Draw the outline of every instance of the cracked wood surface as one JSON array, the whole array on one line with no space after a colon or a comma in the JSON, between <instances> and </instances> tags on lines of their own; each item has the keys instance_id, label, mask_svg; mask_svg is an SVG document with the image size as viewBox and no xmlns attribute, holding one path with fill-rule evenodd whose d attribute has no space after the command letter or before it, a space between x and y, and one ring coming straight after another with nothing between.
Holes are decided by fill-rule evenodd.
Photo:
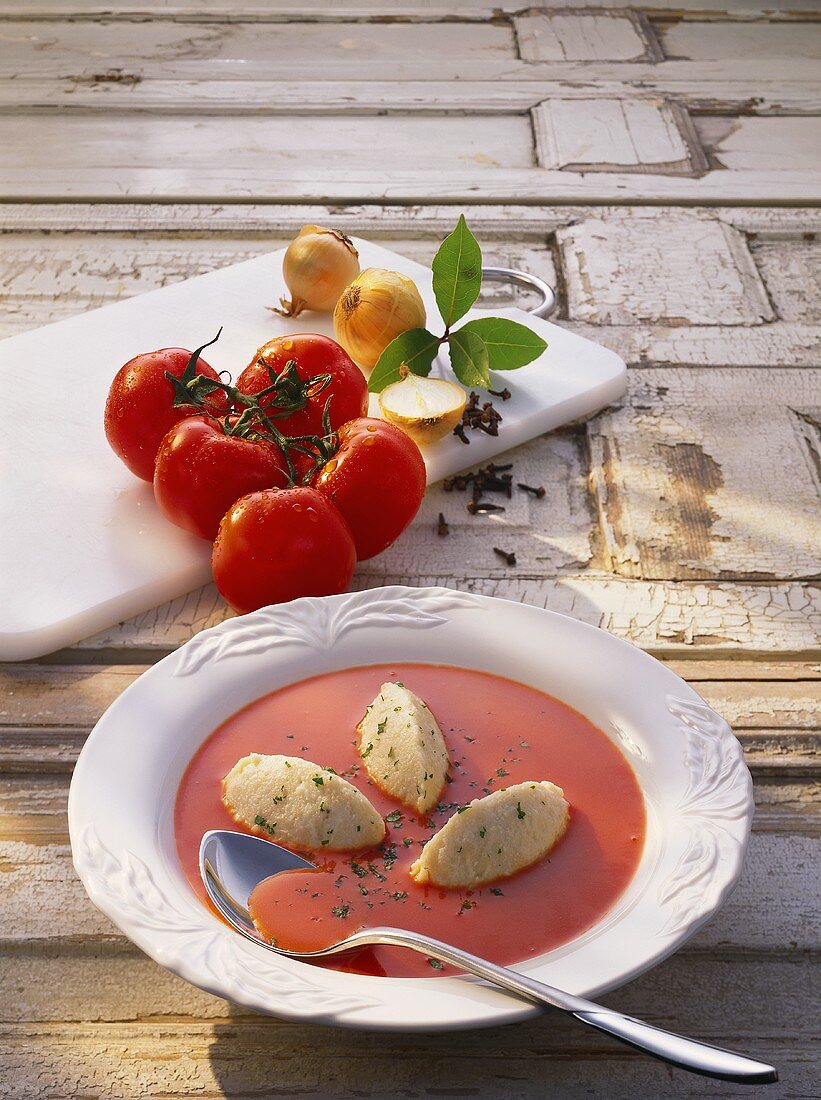
<instances>
[{"instance_id":1,"label":"cracked wood surface","mask_svg":"<svg viewBox=\"0 0 821 1100\"><path fill-rule=\"evenodd\" d=\"M284 0L99 2L91 0L0 0L0 135L5 140L0 201L0 333L11 334L281 247L303 222L338 224L425 263L465 205L489 264L527 268L558 286L560 323L619 352L631 366L628 394L618 406L510 452L518 479L546 486L541 502L516 493L499 517L470 517L462 495L433 486L414 525L390 551L359 568L354 586L444 584L550 607L610 630L662 658L733 725L754 778L756 817L743 879L721 913L673 958L608 998L608 1003L669 1027L774 1060L782 1075L768 1096L809 1096L818 1090L812 1010L818 938L819 798L821 401L818 386L821 271L818 114L821 109L816 2L676 0L675 6L602 0L525 4L494 0L389 4L382 0L309 6ZM71 768L99 714L151 663L228 613L208 586L40 661L0 667L0 862L5 890L0 918L0 1092L12 1099L299 1095L316 1098L448 1095L518 1098L556 1097L742 1095L665 1068L554 1016L513 1028L450 1036L359 1036L260 1018L192 988L145 958L90 904L71 866L65 815ZM528 297L493 286L487 303L528 305ZM327 148L337 151L332 184L320 175ZM502 566L491 545L516 550L516 567ZM435 534L438 511L449 519L450 537Z\"/></svg>"},{"instance_id":2,"label":"cracked wood surface","mask_svg":"<svg viewBox=\"0 0 821 1100\"><path fill-rule=\"evenodd\" d=\"M275 202L376 200L525 201L619 201L714 203L731 199L752 203L819 202L821 158L817 119L745 119L716 145L722 164L693 178L657 171L629 172L605 163L610 147L589 159L602 161L602 171L552 170L536 166L532 120L527 112L488 116L459 114L440 115L308 116L296 128L288 117L203 115L190 119L181 114L133 113L126 126L114 113L63 114L20 111L0 116L0 139L5 153L0 169L0 199L40 201L187 198L197 200L258 198ZM328 173L328 163L355 156L355 168ZM785 167L785 151L795 145L799 150L795 166Z\"/></svg>"},{"instance_id":3,"label":"cracked wood surface","mask_svg":"<svg viewBox=\"0 0 821 1100\"><path fill-rule=\"evenodd\" d=\"M367 18L367 11L325 20L241 17L185 20L177 7L157 8L163 19L93 20L93 9L41 9L26 19L0 18L0 77L4 76L0 138L6 153L0 173L0 195L9 199L216 197L235 200L257 195L279 202L312 195L319 199L431 200L438 193L469 201L583 198L591 203L612 200L715 202L721 196L749 202L817 201L821 142L817 115L821 94L815 55L819 33L813 24L791 24L767 47L766 35L719 58L702 56L709 23L694 24L689 38L651 12L550 11L494 9L492 18L454 16ZM346 163L345 171L324 172L329 159Z\"/></svg>"}]
</instances>

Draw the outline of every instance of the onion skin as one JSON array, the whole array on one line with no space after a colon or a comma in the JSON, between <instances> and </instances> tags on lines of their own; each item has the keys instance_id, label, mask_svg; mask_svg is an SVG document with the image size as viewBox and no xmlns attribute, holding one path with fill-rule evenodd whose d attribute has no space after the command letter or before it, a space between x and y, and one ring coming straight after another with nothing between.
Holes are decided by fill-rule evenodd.
<instances>
[{"instance_id":1,"label":"onion skin","mask_svg":"<svg viewBox=\"0 0 821 1100\"><path fill-rule=\"evenodd\" d=\"M419 446L428 446L437 442L452 432L461 419L462 409L456 411L443 417L411 419L399 416L386 410L380 406L384 419L402 430Z\"/></svg>"},{"instance_id":2,"label":"onion skin","mask_svg":"<svg viewBox=\"0 0 821 1100\"><path fill-rule=\"evenodd\" d=\"M358 252L348 237L335 230L309 224L302 227L297 236L288 247L283 260L283 277L292 295L291 299L280 298L281 308L272 307L276 313L287 316L298 316L304 309L328 312L333 310L342 292L356 277L360 270Z\"/></svg>"},{"instance_id":3,"label":"onion skin","mask_svg":"<svg viewBox=\"0 0 821 1100\"><path fill-rule=\"evenodd\" d=\"M368 268L361 272L343 292L334 308L334 333L337 340L364 371L370 372L376 364L382 353L395 337L410 329L424 327L426 322L426 310L418 290L412 280L399 273L382 269Z\"/></svg>"}]
</instances>

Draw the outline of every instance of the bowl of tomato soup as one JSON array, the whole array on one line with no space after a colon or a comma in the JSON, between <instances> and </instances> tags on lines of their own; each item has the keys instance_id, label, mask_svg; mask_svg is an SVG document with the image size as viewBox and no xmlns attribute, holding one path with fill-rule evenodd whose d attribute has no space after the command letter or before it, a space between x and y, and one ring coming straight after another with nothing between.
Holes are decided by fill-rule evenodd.
<instances>
[{"instance_id":1,"label":"bowl of tomato soup","mask_svg":"<svg viewBox=\"0 0 821 1100\"><path fill-rule=\"evenodd\" d=\"M395 925L439 938L501 964L519 963L545 953L587 932L611 910L635 874L644 848L646 819L643 793L623 751L579 712L532 687L485 672L451 666L396 662L340 670L291 684L257 700L224 722L195 753L180 783L174 810L177 853L193 890L208 904L197 861L201 835L212 828L238 828L222 801L222 780L236 761L250 753L297 755L331 768L363 790L387 823L387 833L380 846L351 853L304 852L322 871L309 877L277 876L255 900L254 917L282 946L312 951L341 938L356 926ZM564 789L572 820L558 846L544 859L512 876L475 889L447 889L415 883L408 870L426 841L460 807L506 786L534 779L549 779ZM356 724L383 682L399 680L429 704L448 745L452 766L442 799L429 814L418 815L379 790L362 765L355 737ZM436 973L423 957L397 948L375 947L332 965L362 973L419 978Z\"/></svg>"},{"instance_id":2,"label":"bowl of tomato soup","mask_svg":"<svg viewBox=\"0 0 821 1100\"><path fill-rule=\"evenodd\" d=\"M739 875L752 814L751 783L737 742L726 723L669 669L607 633L541 609L449 590L394 587L269 607L204 632L145 673L103 716L84 747L72 784L69 817L74 863L92 899L142 950L201 988L274 1015L354 1026L407 1029L482 1026L526 1018L535 1008L406 950L379 946L319 964L285 958L239 936L211 909L199 876L198 851L203 832L221 828L254 831L237 820L223 801L223 779L239 760L252 754L303 758L361 791L386 825L381 842L355 851L300 848L317 870L275 876L254 890L251 907L261 937L301 951L335 942L359 927L392 925L428 934L582 996L595 995L633 977L672 952L719 908ZM426 845L453 816L501 791L542 780L559 786L569 807L568 827L546 855L511 875L458 888L417 881L411 870ZM356 730L365 710L385 681L406 685L434 714L449 754L447 774L438 800L422 813L398 801L370 776Z\"/></svg>"}]
</instances>

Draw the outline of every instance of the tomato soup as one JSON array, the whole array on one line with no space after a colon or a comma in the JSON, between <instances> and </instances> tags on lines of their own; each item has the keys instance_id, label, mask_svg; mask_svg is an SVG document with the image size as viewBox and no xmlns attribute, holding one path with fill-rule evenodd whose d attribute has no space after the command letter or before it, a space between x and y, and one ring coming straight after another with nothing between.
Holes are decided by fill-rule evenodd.
<instances>
[{"instance_id":1,"label":"tomato soup","mask_svg":"<svg viewBox=\"0 0 821 1100\"><path fill-rule=\"evenodd\" d=\"M197 751L181 780L174 812L178 856L194 890L208 904L198 869L198 849L203 832L217 828L240 829L221 802L221 780L240 758L251 753L300 756L339 773L360 789L387 821L387 833L379 848L355 853L306 853L321 870L277 876L255 890L252 908L259 927L269 939L287 931L288 947L306 949L336 941L363 926L390 925L425 933L505 965L537 956L586 932L614 905L634 875L642 853L645 831L645 807L635 775L616 745L577 711L536 689L486 673L453 667L398 663L348 669L292 684L256 701L222 724ZM416 884L408 872L424 845L461 805L515 783L547 779L561 787L570 806L570 823L564 836L546 858L512 877L470 890ZM437 808L421 819L373 785L359 757L356 725L384 681L400 681L429 704L447 743L451 760L449 779ZM405 949L375 947L326 963L340 969L391 976L435 976L440 967Z\"/></svg>"}]
</instances>

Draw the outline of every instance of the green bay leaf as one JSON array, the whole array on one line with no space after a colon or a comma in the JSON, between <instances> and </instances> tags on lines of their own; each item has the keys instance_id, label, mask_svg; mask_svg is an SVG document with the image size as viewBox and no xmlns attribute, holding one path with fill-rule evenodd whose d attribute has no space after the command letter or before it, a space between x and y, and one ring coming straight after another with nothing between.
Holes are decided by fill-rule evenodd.
<instances>
[{"instance_id":1,"label":"green bay leaf","mask_svg":"<svg viewBox=\"0 0 821 1100\"><path fill-rule=\"evenodd\" d=\"M437 303L445 325L449 327L469 310L479 295L482 281L482 256L480 247L467 225L464 215L460 215L456 228L443 241L432 262L433 288Z\"/></svg>"},{"instance_id":2,"label":"green bay leaf","mask_svg":"<svg viewBox=\"0 0 821 1100\"><path fill-rule=\"evenodd\" d=\"M403 362L411 373L426 376L430 373L432 363L440 346L440 339L424 328L409 329L396 337L385 349L374 367L369 379L368 386L369 391L375 393L381 392L387 385L400 380L400 368Z\"/></svg>"},{"instance_id":3,"label":"green bay leaf","mask_svg":"<svg viewBox=\"0 0 821 1100\"><path fill-rule=\"evenodd\" d=\"M490 384L488 351L482 339L466 326L449 335L449 347L452 369L459 380L464 386L488 388Z\"/></svg>"},{"instance_id":4,"label":"green bay leaf","mask_svg":"<svg viewBox=\"0 0 821 1100\"><path fill-rule=\"evenodd\" d=\"M490 371L502 371L518 369L539 357L547 348L547 342L535 332L526 326L507 318L488 317L469 321L458 332L469 331L481 338L487 349Z\"/></svg>"}]
</instances>

